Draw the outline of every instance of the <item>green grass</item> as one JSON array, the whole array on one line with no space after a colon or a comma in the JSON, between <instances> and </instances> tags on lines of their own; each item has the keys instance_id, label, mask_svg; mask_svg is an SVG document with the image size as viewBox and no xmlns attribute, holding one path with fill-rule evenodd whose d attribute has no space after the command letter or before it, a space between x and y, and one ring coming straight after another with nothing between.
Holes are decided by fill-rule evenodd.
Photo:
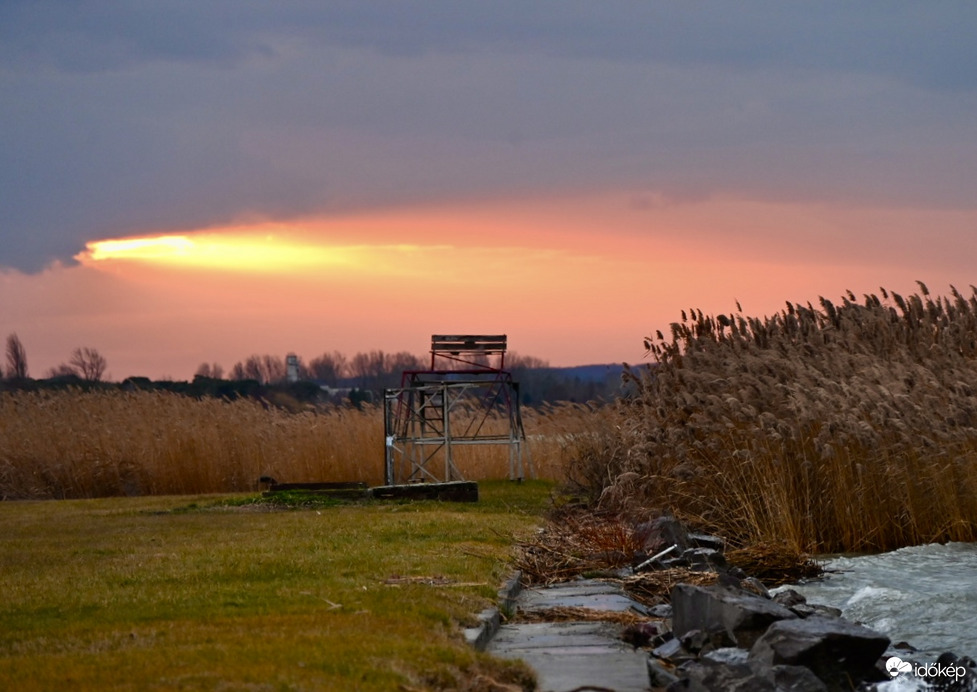
<instances>
[{"instance_id":1,"label":"green grass","mask_svg":"<svg viewBox=\"0 0 977 692\"><path fill-rule=\"evenodd\" d=\"M0 689L175 689L322 690L462 689L480 674L502 679L525 673L472 650L464 642L462 627L474 624L474 616L495 601L497 589L511 568L507 562L514 539L532 532L549 500L550 483L481 483L479 503L355 503L273 511L212 495L0 503L0 585ZM440 577L426 584L421 577Z\"/></svg>"}]
</instances>

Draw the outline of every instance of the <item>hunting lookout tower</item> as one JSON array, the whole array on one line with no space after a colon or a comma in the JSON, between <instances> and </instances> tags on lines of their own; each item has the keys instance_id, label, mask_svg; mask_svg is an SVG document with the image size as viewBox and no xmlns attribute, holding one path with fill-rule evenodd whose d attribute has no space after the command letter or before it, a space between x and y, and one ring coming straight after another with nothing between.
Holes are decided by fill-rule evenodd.
<instances>
[{"instance_id":1,"label":"hunting lookout tower","mask_svg":"<svg viewBox=\"0 0 977 692\"><path fill-rule=\"evenodd\" d=\"M464 480L455 463L453 453L454 447L466 445L507 445L509 457L509 479L523 479L522 444L525 440L519 404L518 385L505 368L506 335L433 335L431 343L430 369L403 371L400 389L386 389L384 394L385 452L385 476L387 485L417 482L447 482Z\"/></svg>"}]
</instances>

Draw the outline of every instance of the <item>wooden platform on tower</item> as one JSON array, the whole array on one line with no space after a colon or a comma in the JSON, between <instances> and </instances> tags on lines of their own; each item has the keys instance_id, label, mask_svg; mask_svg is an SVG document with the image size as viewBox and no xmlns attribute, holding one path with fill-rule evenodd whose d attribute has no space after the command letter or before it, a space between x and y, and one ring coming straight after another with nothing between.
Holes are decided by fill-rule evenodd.
<instances>
[{"instance_id":1,"label":"wooden platform on tower","mask_svg":"<svg viewBox=\"0 0 977 692\"><path fill-rule=\"evenodd\" d=\"M385 451L385 477L388 484L423 482L448 482L465 480L455 462L454 449L459 446L476 445L503 445L508 447L509 479L524 479L523 446L525 438L520 409L518 385L505 368L506 335L433 335L432 340L430 369L403 372L400 388L384 390Z\"/></svg>"}]
</instances>

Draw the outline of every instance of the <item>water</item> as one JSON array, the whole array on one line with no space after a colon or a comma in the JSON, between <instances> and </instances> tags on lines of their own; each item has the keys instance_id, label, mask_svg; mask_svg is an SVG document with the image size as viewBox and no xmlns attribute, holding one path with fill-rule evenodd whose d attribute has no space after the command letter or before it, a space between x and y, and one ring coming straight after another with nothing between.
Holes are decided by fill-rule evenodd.
<instances>
[{"instance_id":1,"label":"water","mask_svg":"<svg viewBox=\"0 0 977 692\"><path fill-rule=\"evenodd\" d=\"M939 654L947 651L977 659L977 543L947 543L911 547L877 555L833 558L825 562L825 569L839 572L826 575L824 579L792 587L812 602L841 608L845 617L886 634L895 643L905 641L920 650L917 656L935 660Z\"/></svg>"}]
</instances>

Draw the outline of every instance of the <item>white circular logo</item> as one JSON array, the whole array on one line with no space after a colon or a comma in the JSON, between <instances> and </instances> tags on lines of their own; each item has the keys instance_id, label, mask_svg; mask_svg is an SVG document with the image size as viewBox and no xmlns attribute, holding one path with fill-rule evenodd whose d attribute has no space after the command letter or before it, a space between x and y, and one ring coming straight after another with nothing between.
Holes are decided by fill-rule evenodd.
<instances>
[{"instance_id":1,"label":"white circular logo","mask_svg":"<svg viewBox=\"0 0 977 692\"><path fill-rule=\"evenodd\" d=\"M890 676L895 677L903 673L908 673L912 672L912 664L899 658L894 656L889 658L886 662L885 667Z\"/></svg>"}]
</instances>

